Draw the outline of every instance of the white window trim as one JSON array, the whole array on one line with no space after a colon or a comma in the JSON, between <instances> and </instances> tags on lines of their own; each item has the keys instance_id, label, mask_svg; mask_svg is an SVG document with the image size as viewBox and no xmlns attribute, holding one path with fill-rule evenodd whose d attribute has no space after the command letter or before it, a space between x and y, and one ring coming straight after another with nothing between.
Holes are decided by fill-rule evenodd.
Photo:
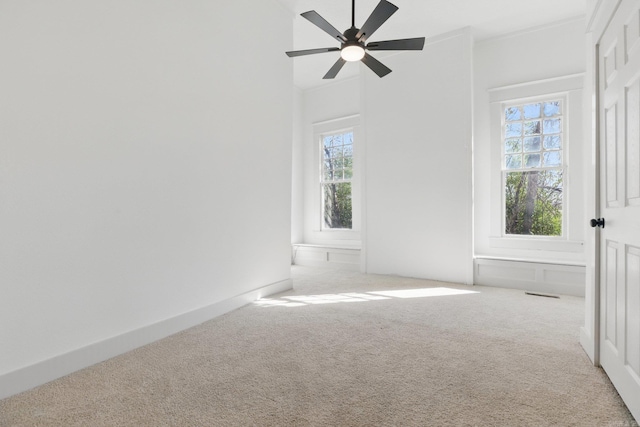
<instances>
[{"instance_id":1,"label":"white window trim","mask_svg":"<svg viewBox=\"0 0 640 427\"><path fill-rule=\"evenodd\" d=\"M315 194L313 196L313 222L314 226L312 232L314 241L338 244L359 245L361 240L362 184L362 164L363 151L362 134L359 114L345 117L313 123L313 147L314 181L313 186ZM323 197L321 191L320 179L322 171L321 154L320 146L324 135L336 134L353 131L353 167L352 188L352 229L329 229L323 227L322 205Z\"/></svg>"},{"instance_id":2,"label":"white window trim","mask_svg":"<svg viewBox=\"0 0 640 427\"><path fill-rule=\"evenodd\" d=\"M513 239L538 240L550 240L563 241L567 240L568 212L568 202L570 199L570 193L568 185L565 185L569 182L568 161L570 153L570 142L569 122L567 114L568 108L568 92L545 95L520 99L511 100L500 103L501 115L501 131L500 140L501 157L500 161L501 177L501 238ZM558 167L522 168L513 171L514 172L552 170L561 169L563 173L563 201L562 224L562 236L542 236L536 235L528 236L524 235L506 234L506 213L505 188L506 184L505 179L506 173L512 170L505 169L504 161L505 157L503 132L506 122L504 114L505 108L538 102L553 101L558 100L562 101L563 110L562 115L562 165Z\"/></svg>"},{"instance_id":3,"label":"white window trim","mask_svg":"<svg viewBox=\"0 0 640 427\"><path fill-rule=\"evenodd\" d=\"M328 132L322 133L318 139L318 148L319 175L318 182L319 180L320 211L321 209L320 215L321 221L320 225L321 231L349 231L353 230L353 183L354 179L353 174L353 165L352 168L352 177L348 179L343 178L338 180L327 180L323 178L325 172L324 167L324 140L326 137L338 135L353 134L352 151L355 144L355 136L353 127ZM345 228L335 228L327 227L325 221L325 204L323 187L326 185L333 183L347 183L351 184L352 190L352 227L347 229ZM352 162L355 156L352 153Z\"/></svg>"},{"instance_id":4,"label":"white window trim","mask_svg":"<svg viewBox=\"0 0 640 427\"><path fill-rule=\"evenodd\" d=\"M581 217L580 213L582 202L574 203L575 198L581 200L581 191L571 177L579 176L582 165L581 151L575 148L582 142L570 140L574 135L581 135L580 123L572 123L571 117L582 113L582 106L578 103L581 99L584 73L555 78L489 89L490 104L491 152L491 233L488 244L493 248L573 252L582 252L584 243L579 228L585 224L578 223ZM502 140L504 119L503 114L503 106L561 97L563 101L563 174L563 236L526 236L505 234L505 222L503 156ZM567 171L570 164L572 170Z\"/></svg>"}]
</instances>

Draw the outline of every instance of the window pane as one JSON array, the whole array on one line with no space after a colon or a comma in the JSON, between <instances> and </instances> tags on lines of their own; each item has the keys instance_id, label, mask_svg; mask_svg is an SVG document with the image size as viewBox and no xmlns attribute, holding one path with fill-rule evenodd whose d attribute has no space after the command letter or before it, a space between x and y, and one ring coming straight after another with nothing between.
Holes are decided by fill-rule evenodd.
<instances>
[{"instance_id":1,"label":"window pane","mask_svg":"<svg viewBox=\"0 0 640 427\"><path fill-rule=\"evenodd\" d=\"M344 146L344 156L347 157L353 156L353 146L350 144Z\"/></svg>"},{"instance_id":2,"label":"window pane","mask_svg":"<svg viewBox=\"0 0 640 427\"><path fill-rule=\"evenodd\" d=\"M331 137L324 137L323 140L323 144L324 148L331 147L333 142L333 138Z\"/></svg>"},{"instance_id":3,"label":"window pane","mask_svg":"<svg viewBox=\"0 0 640 427\"><path fill-rule=\"evenodd\" d=\"M544 148L547 149L557 149L561 148L562 143L562 139L561 135L553 135L549 136L545 136L544 139Z\"/></svg>"},{"instance_id":4,"label":"window pane","mask_svg":"<svg viewBox=\"0 0 640 427\"><path fill-rule=\"evenodd\" d=\"M516 235L562 236L563 176L561 170L548 170L546 171L511 172L505 173L505 234Z\"/></svg>"},{"instance_id":5,"label":"window pane","mask_svg":"<svg viewBox=\"0 0 640 427\"><path fill-rule=\"evenodd\" d=\"M540 121L528 121L530 122L525 122L525 135L531 135L540 134L541 129L541 125Z\"/></svg>"},{"instance_id":6,"label":"window pane","mask_svg":"<svg viewBox=\"0 0 640 427\"><path fill-rule=\"evenodd\" d=\"M324 162L323 163L324 179L332 179L333 175L332 174L335 169L335 165L333 159L331 158L325 158Z\"/></svg>"},{"instance_id":7,"label":"window pane","mask_svg":"<svg viewBox=\"0 0 640 427\"><path fill-rule=\"evenodd\" d=\"M522 150L522 140L520 139L509 139L505 141L505 153L514 153L521 152Z\"/></svg>"},{"instance_id":8,"label":"window pane","mask_svg":"<svg viewBox=\"0 0 640 427\"><path fill-rule=\"evenodd\" d=\"M557 133L561 132L561 119L547 119L549 120L544 120L544 132L545 134L550 133Z\"/></svg>"},{"instance_id":9,"label":"window pane","mask_svg":"<svg viewBox=\"0 0 640 427\"><path fill-rule=\"evenodd\" d=\"M522 123L510 123L505 126L505 137L509 138L510 137L520 137L522 134Z\"/></svg>"},{"instance_id":10,"label":"window pane","mask_svg":"<svg viewBox=\"0 0 640 427\"><path fill-rule=\"evenodd\" d=\"M523 108L524 112L524 117L525 119L529 119L540 118L541 110L541 104L538 103L536 104L525 105Z\"/></svg>"},{"instance_id":11,"label":"window pane","mask_svg":"<svg viewBox=\"0 0 640 427\"><path fill-rule=\"evenodd\" d=\"M344 158L342 157L335 157L337 158L333 159L333 166L335 169L339 169L343 168L344 164Z\"/></svg>"},{"instance_id":12,"label":"window pane","mask_svg":"<svg viewBox=\"0 0 640 427\"><path fill-rule=\"evenodd\" d=\"M353 176L353 167L349 165L345 165L344 170L344 179L351 179Z\"/></svg>"},{"instance_id":13,"label":"window pane","mask_svg":"<svg viewBox=\"0 0 640 427\"><path fill-rule=\"evenodd\" d=\"M541 145L541 139L538 135L537 137L529 137L524 139L524 151L527 152L540 151Z\"/></svg>"},{"instance_id":14,"label":"window pane","mask_svg":"<svg viewBox=\"0 0 640 427\"><path fill-rule=\"evenodd\" d=\"M342 146L334 146L331 150L331 157L335 158L340 157L342 156L343 150Z\"/></svg>"},{"instance_id":15,"label":"window pane","mask_svg":"<svg viewBox=\"0 0 640 427\"><path fill-rule=\"evenodd\" d=\"M330 181L334 180L334 175L335 177L334 171L333 169L327 168L326 170L325 168L323 179L325 181Z\"/></svg>"},{"instance_id":16,"label":"window pane","mask_svg":"<svg viewBox=\"0 0 640 427\"><path fill-rule=\"evenodd\" d=\"M331 147L325 147L327 146L323 147L322 152L323 157L325 160L331 157L332 149Z\"/></svg>"},{"instance_id":17,"label":"window pane","mask_svg":"<svg viewBox=\"0 0 640 427\"><path fill-rule=\"evenodd\" d=\"M352 204L351 183L333 183L323 185L323 190L324 224L325 228L338 229L352 229Z\"/></svg>"},{"instance_id":18,"label":"window pane","mask_svg":"<svg viewBox=\"0 0 640 427\"><path fill-rule=\"evenodd\" d=\"M517 107L510 107L512 108L507 108L505 111L505 120L508 121L520 120L521 118L521 113L519 108Z\"/></svg>"},{"instance_id":19,"label":"window pane","mask_svg":"<svg viewBox=\"0 0 640 427\"><path fill-rule=\"evenodd\" d=\"M505 165L506 169L518 169L522 167L522 155L518 154L519 155L509 155L505 156Z\"/></svg>"},{"instance_id":20,"label":"window pane","mask_svg":"<svg viewBox=\"0 0 640 427\"><path fill-rule=\"evenodd\" d=\"M524 159L525 157L525 166L528 167L540 167L541 161L541 155L539 154L525 154Z\"/></svg>"},{"instance_id":21,"label":"window pane","mask_svg":"<svg viewBox=\"0 0 640 427\"><path fill-rule=\"evenodd\" d=\"M554 102L548 102L544 104L544 113L545 117L549 117L560 114L561 112L561 103L558 101Z\"/></svg>"},{"instance_id":22,"label":"window pane","mask_svg":"<svg viewBox=\"0 0 640 427\"><path fill-rule=\"evenodd\" d=\"M549 152L545 152L544 155L544 166L561 166L562 162L562 155L560 151L553 151Z\"/></svg>"}]
</instances>

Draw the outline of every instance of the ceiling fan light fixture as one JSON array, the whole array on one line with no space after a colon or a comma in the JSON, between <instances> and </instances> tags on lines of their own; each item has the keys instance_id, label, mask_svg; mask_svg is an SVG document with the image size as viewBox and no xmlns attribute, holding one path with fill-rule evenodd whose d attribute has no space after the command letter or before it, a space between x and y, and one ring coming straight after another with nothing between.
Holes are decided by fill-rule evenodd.
<instances>
[{"instance_id":1,"label":"ceiling fan light fixture","mask_svg":"<svg viewBox=\"0 0 640 427\"><path fill-rule=\"evenodd\" d=\"M341 57L346 61L351 62L360 61L365 55L365 49L361 45L357 44L351 44L349 45L345 45L341 50Z\"/></svg>"}]
</instances>

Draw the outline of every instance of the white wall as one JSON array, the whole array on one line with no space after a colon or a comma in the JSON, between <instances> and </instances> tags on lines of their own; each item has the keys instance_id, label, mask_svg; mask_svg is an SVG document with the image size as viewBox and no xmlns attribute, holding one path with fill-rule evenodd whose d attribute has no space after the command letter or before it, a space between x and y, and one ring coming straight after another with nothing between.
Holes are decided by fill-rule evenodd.
<instances>
[{"instance_id":1,"label":"white wall","mask_svg":"<svg viewBox=\"0 0 640 427\"><path fill-rule=\"evenodd\" d=\"M26 0L0 2L0 206L0 376L54 357L289 278L290 240L292 63L283 52L292 46L292 18L277 2L241 0L232 2L123 0L105 2L78 0L47 2Z\"/></svg>"},{"instance_id":2,"label":"white wall","mask_svg":"<svg viewBox=\"0 0 640 427\"><path fill-rule=\"evenodd\" d=\"M472 103L472 39L467 29L427 41L423 52L405 52L381 60L394 71L382 80L368 70L364 73L364 122L367 146L365 187L366 235L364 240L367 272L400 275L467 283L472 282L472 190L471 169Z\"/></svg>"},{"instance_id":3,"label":"white wall","mask_svg":"<svg viewBox=\"0 0 640 427\"><path fill-rule=\"evenodd\" d=\"M498 88L583 73L585 69L584 40L584 19L575 19L544 27L520 32L497 38L477 42L474 51L474 124L475 250L476 255L559 262L584 263L584 251L582 247L568 251L557 249L526 249L510 247L495 247L490 240L500 232L490 228L496 218L492 203L492 198L495 206L496 186L500 184L492 180L493 156L497 152L491 137L490 90ZM571 229L570 241L582 242L584 238L585 215L583 211L584 193L582 118L582 105L574 105L570 119L576 126L572 129L569 153L569 178L570 192L568 225ZM581 102L581 90L575 92L577 103Z\"/></svg>"}]
</instances>

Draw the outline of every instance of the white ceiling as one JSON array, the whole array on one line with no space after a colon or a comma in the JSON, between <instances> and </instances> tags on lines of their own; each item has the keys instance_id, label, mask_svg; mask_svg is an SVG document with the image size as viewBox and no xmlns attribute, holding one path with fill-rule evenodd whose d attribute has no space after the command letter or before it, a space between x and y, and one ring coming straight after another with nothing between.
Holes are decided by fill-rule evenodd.
<instances>
[{"instance_id":1,"label":"white ceiling","mask_svg":"<svg viewBox=\"0 0 640 427\"><path fill-rule=\"evenodd\" d=\"M586 0L391 0L399 9L368 41L376 41L417 37L431 37L465 27L471 27L475 40L481 40L524 29L583 16L586 9ZM279 0L296 16L294 22L293 49L298 50L325 47L340 47L330 36L299 15L313 9L341 32L351 26L351 0ZM292 58L294 62L294 84L302 90L331 82L321 79L340 55L336 52L330 52L321 54ZM356 27L361 27L380 0L356 0ZM343 79L357 74L359 63L347 63L336 79ZM376 58L384 57L384 53L375 53Z\"/></svg>"}]
</instances>

